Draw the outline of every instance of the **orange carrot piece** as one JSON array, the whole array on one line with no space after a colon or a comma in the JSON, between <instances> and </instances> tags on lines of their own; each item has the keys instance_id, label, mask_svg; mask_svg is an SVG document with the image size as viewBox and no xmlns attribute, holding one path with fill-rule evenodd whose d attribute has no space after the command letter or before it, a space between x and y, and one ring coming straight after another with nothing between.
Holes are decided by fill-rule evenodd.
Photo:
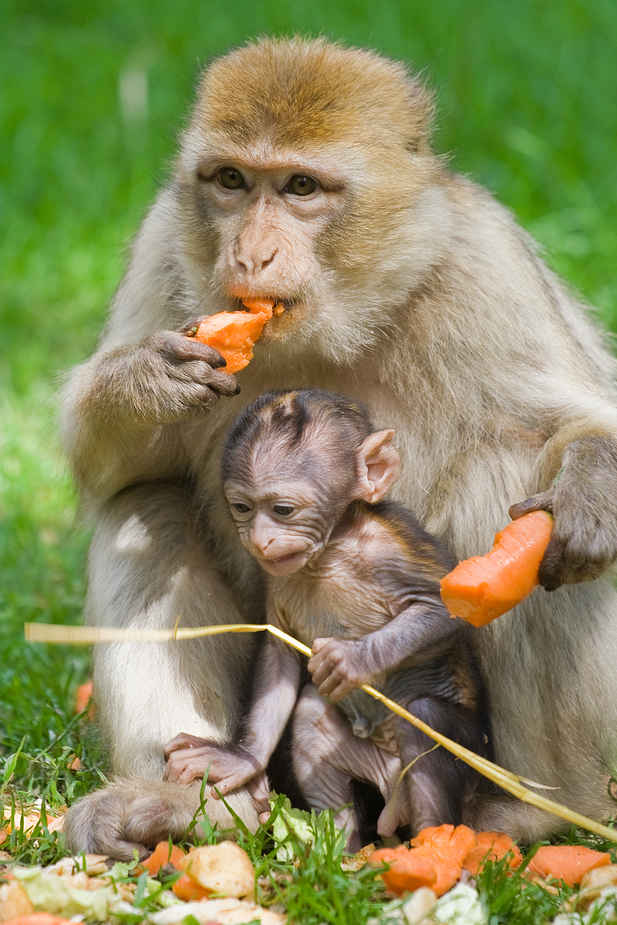
<instances>
[{"instance_id":1,"label":"orange carrot piece","mask_svg":"<svg viewBox=\"0 0 617 925\"><path fill-rule=\"evenodd\" d=\"M212 891L201 886L191 879L188 874L182 874L178 880L176 880L172 886L172 891L176 897L187 902L196 901L207 898L211 895Z\"/></svg>"},{"instance_id":2,"label":"orange carrot piece","mask_svg":"<svg viewBox=\"0 0 617 925\"><path fill-rule=\"evenodd\" d=\"M470 828L464 825L454 826L450 824L444 824L437 827L428 827L420 831L416 837L411 839L410 843L413 847L430 849L440 856L456 858L460 861L461 865L469 852L477 844L477 836Z\"/></svg>"},{"instance_id":3,"label":"orange carrot piece","mask_svg":"<svg viewBox=\"0 0 617 925\"><path fill-rule=\"evenodd\" d=\"M398 896L402 895L407 892L412 892L421 887L433 887L437 879L437 873L434 866L421 852L407 849L403 845L393 849L385 848L377 850L371 854L369 860L371 864L387 863L391 868L380 875L387 889Z\"/></svg>"},{"instance_id":4,"label":"orange carrot piece","mask_svg":"<svg viewBox=\"0 0 617 925\"><path fill-rule=\"evenodd\" d=\"M437 873L437 878L432 888L436 895L441 896L454 886L461 876L463 864L467 856L477 843L476 835L468 826L460 825L455 827L450 824L445 824L438 827L428 827L422 830L415 838L411 839L412 850L420 853L432 863Z\"/></svg>"},{"instance_id":5,"label":"orange carrot piece","mask_svg":"<svg viewBox=\"0 0 617 925\"><path fill-rule=\"evenodd\" d=\"M478 833L476 844L468 853L463 865L464 869L475 876L482 870L487 861L498 861L510 854L509 867L515 870L522 862L522 854L508 834L488 831Z\"/></svg>"},{"instance_id":6,"label":"orange carrot piece","mask_svg":"<svg viewBox=\"0 0 617 925\"><path fill-rule=\"evenodd\" d=\"M274 313L280 314L284 310L282 305L275 305L275 300L270 298L247 298L242 301L248 312L222 312L208 317L199 326L195 332L187 335L218 350L226 361L225 372L232 374L244 368L253 357L252 348L262 332L264 326Z\"/></svg>"},{"instance_id":7,"label":"orange carrot piece","mask_svg":"<svg viewBox=\"0 0 617 925\"><path fill-rule=\"evenodd\" d=\"M89 680L78 686L75 693L74 704L74 709L75 715L84 711L89 707L90 708L87 715L87 719L93 719L94 713L94 708L92 703L93 693L93 681Z\"/></svg>"},{"instance_id":8,"label":"orange carrot piece","mask_svg":"<svg viewBox=\"0 0 617 925\"><path fill-rule=\"evenodd\" d=\"M477 627L484 626L521 602L538 586L538 568L550 539L553 517L545 511L530 512L514 521L496 535L493 549L485 556L475 556L459 563L457 567L441 580L441 594L445 605L451 615L461 617Z\"/></svg>"},{"instance_id":9,"label":"orange carrot piece","mask_svg":"<svg viewBox=\"0 0 617 925\"><path fill-rule=\"evenodd\" d=\"M580 883L584 875L590 870L610 864L611 860L609 852L602 852L582 846L572 845L563 845L559 846L541 846L531 860L527 868L527 872L538 875L543 878L551 877L560 880L570 887Z\"/></svg>"},{"instance_id":10,"label":"orange carrot piece","mask_svg":"<svg viewBox=\"0 0 617 925\"><path fill-rule=\"evenodd\" d=\"M180 870L180 861L185 856L185 852L179 846L173 845L170 847L168 841L162 841L157 844L152 854L146 860L141 862L141 867L148 872L149 876L154 877L163 866L170 864Z\"/></svg>"},{"instance_id":11,"label":"orange carrot piece","mask_svg":"<svg viewBox=\"0 0 617 925\"><path fill-rule=\"evenodd\" d=\"M225 372L232 374L247 366L253 356L252 348L262 332L263 327L272 315L271 309L269 314L264 312L224 312L213 315L204 320L199 326L193 338L218 350L226 361Z\"/></svg>"}]
</instances>

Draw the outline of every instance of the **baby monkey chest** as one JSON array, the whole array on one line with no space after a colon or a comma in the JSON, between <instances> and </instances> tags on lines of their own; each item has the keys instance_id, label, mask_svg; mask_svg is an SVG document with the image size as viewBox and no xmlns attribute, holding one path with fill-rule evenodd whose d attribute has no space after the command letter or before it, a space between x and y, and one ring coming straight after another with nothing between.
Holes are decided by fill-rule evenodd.
<instances>
[{"instance_id":1,"label":"baby monkey chest","mask_svg":"<svg viewBox=\"0 0 617 925\"><path fill-rule=\"evenodd\" d=\"M312 579L301 583L291 582L280 595L278 603L291 632L296 634L304 643L310 646L316 638L335 638L358 639L380 628L392 619L393 615L382 592L361 581L343 581L334 577Z\"/></svg>"}]
</instances>

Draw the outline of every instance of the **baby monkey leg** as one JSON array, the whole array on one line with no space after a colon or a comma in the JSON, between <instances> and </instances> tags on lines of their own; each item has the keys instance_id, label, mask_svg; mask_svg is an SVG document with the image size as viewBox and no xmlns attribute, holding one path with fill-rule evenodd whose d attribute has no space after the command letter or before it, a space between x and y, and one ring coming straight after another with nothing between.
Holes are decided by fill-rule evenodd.
<instances>
[{"instance_id":1,"label":"baby monkey leg","mask_svg":"<svg viewBox=\"0 0 617 925\"><path fill-rule=\"evenodd\" d=\"M294 772L301 791L308 804L316 810L335 808L335 824L348 832L347 851L356 852L361 846L358 830L359 819L354 800L352 781L364 781L377 786L386 801L390 799L401 770L401 758L378 747L370 738L365 739L354 736L348 719L339 708L322 698L312 684L307 684L302 691L293 715L292 750Z\"/></svg>"}]
</instances>

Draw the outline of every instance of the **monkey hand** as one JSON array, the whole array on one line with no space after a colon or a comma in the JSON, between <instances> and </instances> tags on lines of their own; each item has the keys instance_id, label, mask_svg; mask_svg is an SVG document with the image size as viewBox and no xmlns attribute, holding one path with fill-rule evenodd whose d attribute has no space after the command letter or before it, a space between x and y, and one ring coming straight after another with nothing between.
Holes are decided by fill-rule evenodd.
<instances>
[{"instance_id":1,"label":"monkey hand","mask_svg":"<svg viewBox=\"0 0 617 925\"><path fill-rule=\"evenodd\" d=\"M172 331L158 331L148 335L139 343L136 355L131 356L131 367L125 378L130 397L142 417L161 423L171 423L184 417L201 413L211 407L220 396L236 395L240 389L234 377L222 371L225 361L215 349Z\"/></svg>"},{"instance_id":2,"label":"monkey hand","mask_svg":"<svg viewBox=\"0 0 617 925\"><path fill-rule=\"evenodd\" d=\"M217 785L212 791L212 797L223 796L255 778L255 791L261 800L263 783L260 778L264 770L251 752L239 745L229 745L223 746L213 741L182 733L169 742L165 748L166 766L164 780L175 783L187 784L197 778L202 778L207 775L207 780Z\"/></svg>"},{"instance_id":3,"label":"monkey hand","mask_svg":"<svg viewBox=\"0 0 617 925\"><path fill-rule=\"evenodd\" d=\"M312 675L312 679L320 694L335 702L370 680L372 674L364 656L366 648L363 644L364 640L345 640L333 638L321 638L313 641L312 656L308 663L308 668Z\"/></svg>"},{"instance_id":4,"label":"monkey hand","mask_svg":"<svg viewBox=\"0 0 617 925\"><path fill-rule=\"evenodd\" d=\"M617 558L617 444L608 438L587 436L571 443L564 453L562 469L553 487L511 507L509 513L514 520L534 510L547 510L555 516L551 539L539 568L539 582L549 592L563 585L595 579Z\"/></svg>"}]
</instances>

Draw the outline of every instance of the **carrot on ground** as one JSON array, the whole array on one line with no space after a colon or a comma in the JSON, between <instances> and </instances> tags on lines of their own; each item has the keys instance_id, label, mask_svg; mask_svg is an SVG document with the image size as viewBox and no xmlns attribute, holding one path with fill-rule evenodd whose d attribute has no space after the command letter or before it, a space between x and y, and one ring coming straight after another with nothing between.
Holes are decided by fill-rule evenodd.
<instances>
[{"instance_id":1,"label":"carrot on ground","mask_svg":"<svg viewBox=\"0 0 617 925\"><path fill-rule=\"evenodd\" d=\"M181 860L185 855L184 850L175 845L170 846L168 841L162 841L157 844L152 854L144 861L142 861L140 866L147 871L150 877L156 876L160 869L169 863L178 869Z\"/></svg>"},{"instance_id":2,"label":"carrot on ground","mask_svg":"<svg viewBox=\"0 0 617 925\"><path fill-rule=\"evenodd\" d=\"M206 889L195 882L189 875L185 873L180 876L172 885L172 891L177 898L189 902L208 898L212 894L212 890Z\"/></svg>"},{"instance_id":3,"label":"carrot on ground","mask_svg":"<svg viewBox=\"0 0 617 925\"><path fill-rule=\"evenodd\" d=\"M407 892L412 892L421 887L433 888L437 880L437 872L429 859L423 856L421 852L408 849L401 845L396 848L385 848L374 851L370 856L369 860L371 864L387 863L391 867L380 875L388 891L400 896Z\"/></svg>"},{"instance_id":4,"label":"carrot on ground","mask_svg":"<svg viewBox=\"0 0 617 925\"><path fill-rule=\"evenodd\" d=\"M94 715L94 707L92 702L93 694L93 681L89 680L78 686L74 699L74 710L76 714L81 713L88 709L88 719L93 719Z\"/></svg>"},{"instance_id":5,"label":"carrot on ground","mask_svg":"<svg viewBox=\"0 0 617 925\"><path fill-rule=\"evenodd\" d=\"M538 586L538 569L550 539L553 518L547 511L536 511L524 515L511 523L496 535L493 549L486 556L475 556L459 563L457 567L441 580L441 594L445 605L451 615L461 617L475 626L484 626L521 602Z\"/></svg>"},{"instance_id":6,"label":"carrot on ground","mask_svg":"<svg viewBox=\"0 0 617 925\"><path fill-rule=\"evenodd\" d=\"M265 323L272 317L273 313L280 314L284 307L275 304L275 299L244 299L243 304L250 310L246 312L222 312L208 317L189 336L218 350L226 361L225 372L232 374L244 368L253 357L252 348L262 332Z\"/></svg>"},{"instance_id":7,"label":"carrot on ground","mask_svg":"<svg viewBox=\"0 0 617 925\"><path fill-rule=\"evenodd\" d=\"M395 849L379 849L370 856L370 863L383 862L391 865L391 869L381 875L388 890L399 895L405 892L410 892L422 886L429 886L439 897L451 889L461 876L463 863L468 854L476 845L477 841L475 833L465 825L456 826L445 824L438 827L427 827L411 840L411 848L400 846Z\"/></svg>"},{"instance_id":8,"label":"carrot on ground","mask_svg":"<svg viewBox=\"0 0 617 925\"><path fill-rule=\"evenodd\" d=\"M476 845L469 851L463 865L464 869L474 876L480 873L487 861L498 861L510 854L509 867L515 870L522 862L522 854L508 834L497 832L486 831L476 834Z\"/></svg>"},{"instance_id":9,"label":"carrot on ground","mask_svg":"<svg viewBox=\"0 0 617 925\"><path fill-rule=\"evenodd\" d=\"M579 884L586 873L591 870L611 863L610 854L578 845L563 845L559 846L543 846L539 848L531 860L526 871L544 878L551 877L562 881L569 887Z\"/></svg>"},{"instance_id":10,"label":"carrot on ground","mask_svg":"<svg viewBox=\"0 0 617 925\"><path fill-rule=\"evenodd\" d=\"M439 896L450 890L461 876L463 864L468 854L477 844L477 836L471 829L464 825L454 826L450 824L446 824L436 827L428 827L422 830L416 837L411 839L412 850L420 852L434 865L437 875L437 880L431 888Z\"/></svg>"}]
</instances>

